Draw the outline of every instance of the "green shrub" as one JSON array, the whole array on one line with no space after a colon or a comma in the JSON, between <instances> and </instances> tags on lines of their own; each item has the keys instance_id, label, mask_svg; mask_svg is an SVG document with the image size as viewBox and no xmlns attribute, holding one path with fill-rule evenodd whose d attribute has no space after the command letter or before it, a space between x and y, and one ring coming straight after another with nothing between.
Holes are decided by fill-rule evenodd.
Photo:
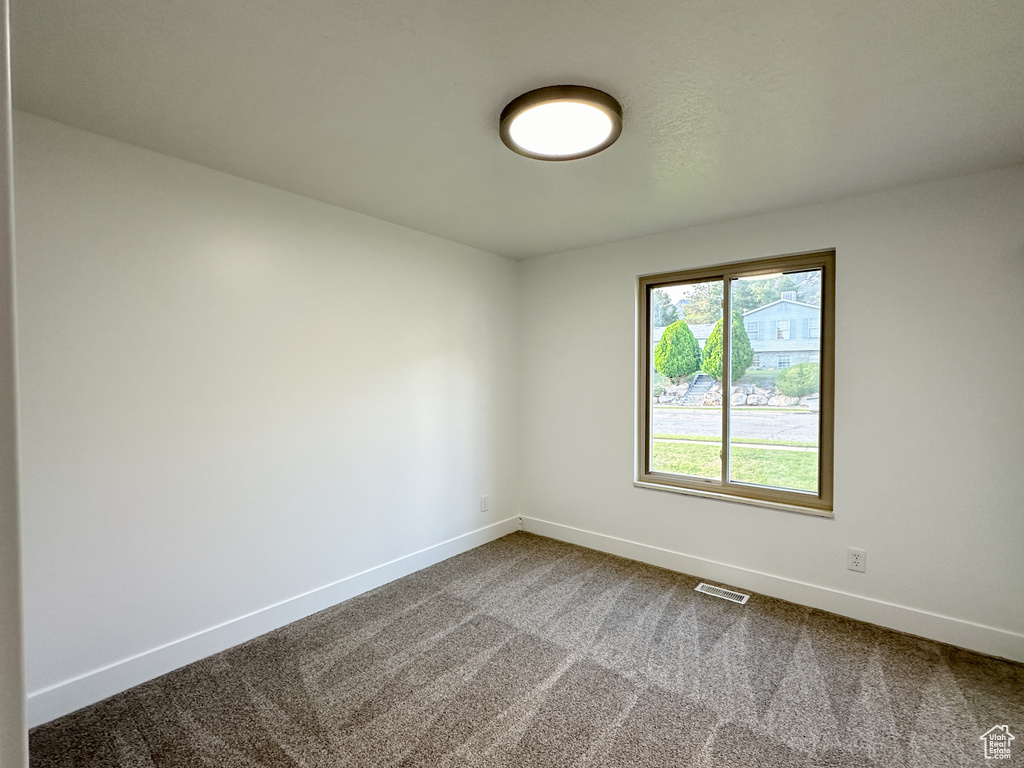
<instances>
[{"instance_id":1,"label":"green shrub","mask_svg":"<svg viewBox=\"0 0 1024 768\"><path fill-rule=\"evenodd\" d=\"M665 392L665 387L658 385L653 388L652 393L653 397L657 398L662 396Z\"/></svg>"},{"instance_id":2,"label":"green shrub","mask_svg":"<svg viewBox=\"0 0 1024 768\"><path fill-rule=\"evenodd\" d=\"M761 389L770 390L775 388L775 381L779 371L776 369L770 369L756 370L747 370L742 378L733 380L733 384L751 385Z\"/></svg>"},{"instance_id":3,"label":"green shrub","mask_svg":"<svg viewBox=\"0 0 1024 768\"><path fill-rule=\"evenodd\" d=\"M693 373L700 368L701 358L699 344L687 324L680 320L669 325L665 330L655 349L654 358L656 371L666 377L676 381Z\"/></svg>"},{"instance_id":4,"label":"green shrub","mask_svg":"<svg viewBox=\"0 0 1024 768\"><path fill-rule=\"evenodd\" d=\"M731 347L732 368L731 377L733 381L741 379L753 362L754 353L740 313L734 313L732 322ZM703 356L702 370L718 381L722 381L722 357L723 353L722 334L723 322L721 318L713 329L705 345Z\"/></svg>"},{"instance_id":5,"label":"green shrub","mask_svg":"<svg viewBox=\"0 0 1024 768\"><path fill-rule=\"evenodd\" d=\"M818 363L809 362L795 365L780 371L776 377L776 386L782 394L791 397L802 397L819 391L819 367Z\"/></svg>"}]
</instances>

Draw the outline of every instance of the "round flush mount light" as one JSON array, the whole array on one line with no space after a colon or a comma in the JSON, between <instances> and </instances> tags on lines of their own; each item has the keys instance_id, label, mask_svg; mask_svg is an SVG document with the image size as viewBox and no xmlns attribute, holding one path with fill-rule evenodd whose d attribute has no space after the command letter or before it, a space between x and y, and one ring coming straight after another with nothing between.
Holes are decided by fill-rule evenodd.
<instances>
[{"instance_id":1,"label":"round flush mount light","mask_svg":"<svg viewBox=\"0 0 1024 768\"><path fill-rule=\"evenodd\" d=\"M561 85L542 88L525 93L509 103L502 112L500 122L501 140L514 152L535 159L555 161L570 160L589 156L608 148L621 134L621 108L614 98L603 92L589 87L573 85Z\"/></svg>"}]
</instances>

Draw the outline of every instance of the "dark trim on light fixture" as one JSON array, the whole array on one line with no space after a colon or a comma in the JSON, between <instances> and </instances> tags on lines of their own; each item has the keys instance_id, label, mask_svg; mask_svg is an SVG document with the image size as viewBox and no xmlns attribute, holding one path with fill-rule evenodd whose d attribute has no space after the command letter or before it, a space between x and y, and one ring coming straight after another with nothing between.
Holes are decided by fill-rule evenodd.
<instances>
[{"instance_id":1,"label":"dark trim on light fixture","mask_svg":"<svg viewBox=\"0 0 1024 768\"><path fill-rule=\"evenodd\" d=\"M622 114L620 105L613 97L602 91L585 86L573 85L559 85L540 88L521 95L514 99L503 109L500 119L500 135L503 142L509 149L521 155L535 159L551 161L560 161L577 159L590 156L604 150L616 141L622 131ZM601 144L574 154L562 155L541 154L529 150L515 143L511 136L511 125L518 116L527 110L542 104L555 102L577 102L586 104L600 110L610 119L612 126L611 132Z\"/></svg>"}]
</instances>

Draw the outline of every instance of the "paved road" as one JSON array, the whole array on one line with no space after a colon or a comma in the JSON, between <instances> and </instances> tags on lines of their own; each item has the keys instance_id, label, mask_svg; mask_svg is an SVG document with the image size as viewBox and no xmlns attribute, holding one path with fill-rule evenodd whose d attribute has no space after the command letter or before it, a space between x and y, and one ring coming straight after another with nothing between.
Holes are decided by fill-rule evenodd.
<instances>
[{"instance_id":1,"label":"paved road","mask_svg":"<svg viewBox=\"0 0 1024 768\"><path fill-rule=\"evenodd\" d=\"M795 412L780 412L745 410L739 410L732 413L731 422L733 438L775 439L792 441L817 442L818 432L818 414ZM717 409L679 409L654 407L653 434L721 436L721 411Z\"/></svg>"}]
</instances>

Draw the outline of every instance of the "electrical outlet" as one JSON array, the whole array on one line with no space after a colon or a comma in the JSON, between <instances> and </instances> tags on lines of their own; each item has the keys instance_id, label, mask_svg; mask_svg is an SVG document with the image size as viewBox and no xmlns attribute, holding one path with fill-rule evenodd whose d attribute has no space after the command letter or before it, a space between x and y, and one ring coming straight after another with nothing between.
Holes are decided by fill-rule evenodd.
<instances>
[{"instance_id":1,"label":"electrical outlet","mask_svg":"<svg viewBox=\"0 0 1024 768\"><path fill-rule=\"evenodd\" d=\"M480 512L485 513L489 511L489 495L480 495Z\"/></svg>"},{"instance_id":2,"label":"electrical outlet","mask_svg":"<svg viewBox=\"0 0 1024 768\"><path fill-rule=\"evenodd\" d=\"M866 554L865 550L851 547L847 549L847 569L859 572L866 572Z\"/></svg>"}]
</instances>

